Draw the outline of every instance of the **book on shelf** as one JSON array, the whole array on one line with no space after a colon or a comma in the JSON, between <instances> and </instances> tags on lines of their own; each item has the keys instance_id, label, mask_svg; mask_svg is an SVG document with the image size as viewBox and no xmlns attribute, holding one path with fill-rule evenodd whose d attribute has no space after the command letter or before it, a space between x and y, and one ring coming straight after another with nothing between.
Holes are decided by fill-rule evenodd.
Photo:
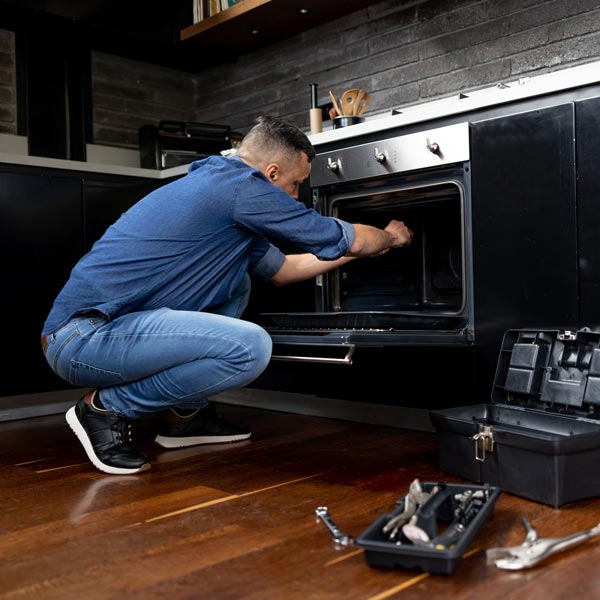
<instances>
[{"instance_id":1,"label":"book on shelf","mask_svg":"<svg viewBox=\"0 0 600 600\"><path fill-rule=\"evenodd\" d=\"M244 1L245 0L193 0L193 23L196 23L205 19Z\"/></svg>"},{"instance_id":2,"label":"book on shelf","mask_svg":"<svg viewBox=\"0 0 600 600\"><path fill-rule=\"evenodd\" d=\"M208 0L193 0L193 24L201 21L210 15L209 14Z\"/></svg>"},{"instance_id":3,"label":"book on shelf","mask_svg":"<svg viewBox=\"0 0 600 600\"><path fill-rule=\"evenodd\" d=\"M244 1L245 0L220 0L221 10L226 10L226 9L234 6Z\"/></svg>"}]
</instances>

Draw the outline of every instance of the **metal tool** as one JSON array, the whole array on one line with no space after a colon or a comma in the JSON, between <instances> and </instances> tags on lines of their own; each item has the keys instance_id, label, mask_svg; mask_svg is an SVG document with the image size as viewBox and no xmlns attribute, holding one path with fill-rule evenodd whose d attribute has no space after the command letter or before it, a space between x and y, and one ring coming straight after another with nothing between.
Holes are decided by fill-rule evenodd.
<instances>
[{"instance_id":1,"label":"metal tool","mask_svg":"<svg viewBox=\"0 0 600 600\"><path fill-rule=\"evenodd\" d=\"M390 519L384 526L382 530L384 534L389 534L389 539L393 541L402 527L407 524L416 512L418 507L416 500L411 494L407 494L404 498L402 512Z\"/></svg>"},{"instance_id":2,"label":"metal tool","mask_svg":"<svg viewBox=\"0 0 600 600\"><path fill-rule=\"evenodd\" d=\"M468 525L475 517L485 502L487 491L480 490L476 491L467 490L463 493L454 494L452 498L454 506L453 511L454 519L443 532L433 538L419 525L416 513L407 524L402 527L402 532L407 539L416 545L427 546L434 549L441 550L453 547L461 538L466 531Z\"/></svg>"},{"instance_id":3,"label":"metal tool","mask_svg":"<svg viewBox=\"0 0 600 600\"><path fill-rule=\"evenodd\" d=\"M402 512L392 518L386 523L382 529L383 533L389 534L389 539L394 540L402 527L410 522L412 517L417 512L418 508L424 504L438 491L437 485L429 492L424 492L419 479L415 479L409 486L409 490L403 500L403 508Z\"/></svg>"},{"instance_id":4,"label":"metal tool","mask_svg":"<svg viewBox=\"0 0 600 600\"><path fill-rule=\"evenodd\" d=\"M522 521L527 533L524 542L519 546L500 548L491 548L486 551L487 564L494 564L499 568L510 570L518 570L532 567L553 554L582 543L591 538L600 535L600 524L591 529L582 531L563 538L539 538L537 533L524 516Z\"/></svg>"},{"instance_id":5,"label":"metal tool","mask_svg":"<svg viewBox=\"0 0 600 600\"><path fill-rule=\"evenodd\" d=\"M315 509L315 514L329 529L333 535L333 542L342 546L352 545L355 542L353 537L345 534L337 527L330 517L328 509L326 506L320 506Z\"/></svg>"},{"instance_id":6,"label":"metal tool","mask_svg":"<svg viewBox=\"0 0 600 600\"><path fill-rule=\"evenodd\" d=\"M466 530L466 526L459 522L454 522L448 526L444 532L432 539L429 536L422 528L410 522L402 527L402 531L406 538L414 544L418 546L424 546L438 550L442 550L453 547L460 539Z\"/></svg>"},{"instance_id":7,"label":"metal tool","mask_svg":"<svg viewBox=\"0 0 600 600\"><path fill-rule=\"evenodd\" d=\"M409 522L402 526L402 533L409 541L416 545L425 546L429 546L430 538L428 533L423 529L417 525L418 518L417 513L411 517Z\"/></svg>"}]
</instances>

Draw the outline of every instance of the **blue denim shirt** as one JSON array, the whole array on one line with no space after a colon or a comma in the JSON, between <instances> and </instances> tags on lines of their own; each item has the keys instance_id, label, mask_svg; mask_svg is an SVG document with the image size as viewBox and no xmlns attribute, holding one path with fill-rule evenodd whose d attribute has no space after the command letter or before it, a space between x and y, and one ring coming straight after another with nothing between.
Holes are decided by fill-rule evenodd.
<instances>
[{"instance_id":1,"label":"blue denim shirt","mask_svg":"<svg viewBox=\"0 0 600 600\"><path fill-rule=\"evenodd\" d=\"M67 282L57 297L42 330L42 336L54 332L76 315L96 311L111 319L123 314L166 307L183 310L202 310L222 304L240 284L247 272L267 280L273 277L283 264L284 255L276 246L278 242L289 243L324 260L333 260L346 254L354 241L354 229L351 224L334 218L322 216L270 183L261 172L248 166L238 158L212 156L192 164L187 175L152 192L133 206L115 222L74 267Z\"/></svg>"}]
</instances>

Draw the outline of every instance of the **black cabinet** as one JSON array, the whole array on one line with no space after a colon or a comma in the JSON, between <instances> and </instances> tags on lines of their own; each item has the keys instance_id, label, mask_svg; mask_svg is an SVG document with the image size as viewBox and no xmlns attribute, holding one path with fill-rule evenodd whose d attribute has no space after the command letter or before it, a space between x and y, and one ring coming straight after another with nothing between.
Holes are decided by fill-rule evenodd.
<instances>
[{"instance_id":1,"label":"black cabinet","mask_svg":"<svg viewBox=\"0 0 600 600\"><path fill-rule=\"evenodd\" d=\"M482 361L483 387L489 393L503 333L509 329L577 328L579 324L577 256L577 211L576 202L574 102L479 122L472 123L471 128L474 294L476 321L476 336Z\"/></svg>"},{"instance_id":2,"label":"black cabinet","mask_svg":"<svg viewBox=\"0 0 600 600\"><path fill-rule=\"evenodd\" d=\"M50 175L0 172L0 245L2 252L1 302L3 321L4 356L0 392L3 396L57 389L58 380L48 368L40 348L40 331L53 300L67 278L71 268L81 254L83 249L81 190L81 180Z\"/></svg>"},{"instance_id":3,"label":"black cabinet","mask_svg":"<svg viewBox=\"0 0 600 600\"><path fill-rule=\"evenodd\" d=\"M68 278L72 268L79 259L121 214L143 196L158 187L165 184L166 180L96 174L87 174L69 171L12 166L0 166L0 245L3 257L0 284L0 306L3 317L4 360L0 385L0 397L67 389L71 386L51 372L40 349L40 334L44 322L56 296Z\"/></svg>"},{"instance_id":4,"label":"black cabinet","mask_svg":"<svg viewBox=\"0 0 600 600\"><path fill-rule=\"evenodd\" d=\"M579 287L580 309L580 326L600 331L600 170L599 166L600 148L600 98L593 98L576 103L576 132L579 244Z\"/></svg>"}]
</instances>

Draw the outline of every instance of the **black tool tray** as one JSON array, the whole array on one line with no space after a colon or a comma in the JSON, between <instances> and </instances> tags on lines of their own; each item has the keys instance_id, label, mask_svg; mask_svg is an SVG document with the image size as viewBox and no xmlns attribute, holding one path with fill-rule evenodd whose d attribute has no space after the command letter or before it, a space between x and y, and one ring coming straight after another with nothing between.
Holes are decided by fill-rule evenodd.
<instances>
[{"instance_id":1,"label":"black tool tray","mask_svg":"<svg viewBox=\"0 0 600 600\"><path fill-rule=\"evenodd\" d=\"M415 569L433 573L452 574L456 569L463 555L492 511L495 503L501 492L498 487L443 483L423 482L422 487L425 492L431 492L437 485L440 490L419 508L417 525L426 532L431 540L430 545L412 542L402 535L391 541L383 529L389 521L404 510L404 499L398 500L395 511L381 516L374 522L355 540L355 544L364 549L366 562L372 567ZM478 508L463 521L464 529L453 540L446 538L445 546L434 542L446 535L457 521L457 513L454 498L456 494L464 494L468 491L477 492L484 498L478 504Z\"/></svg>"},{"instance_id":2,"label":"black tool tray","mask_svg":"<svg viewBox=\"0 0 600 600\"><path fill-rule=\"evenodd\" d=\"M584 329L575 332L551 330L508 330L503 337L492 393L492 404L482 404L431 411L430 416L437 433L440 470L479 483L484 482L498 486L504 491L558 508L568 502L600 495L600 334Z\"/></svg>"}]
</instances>

